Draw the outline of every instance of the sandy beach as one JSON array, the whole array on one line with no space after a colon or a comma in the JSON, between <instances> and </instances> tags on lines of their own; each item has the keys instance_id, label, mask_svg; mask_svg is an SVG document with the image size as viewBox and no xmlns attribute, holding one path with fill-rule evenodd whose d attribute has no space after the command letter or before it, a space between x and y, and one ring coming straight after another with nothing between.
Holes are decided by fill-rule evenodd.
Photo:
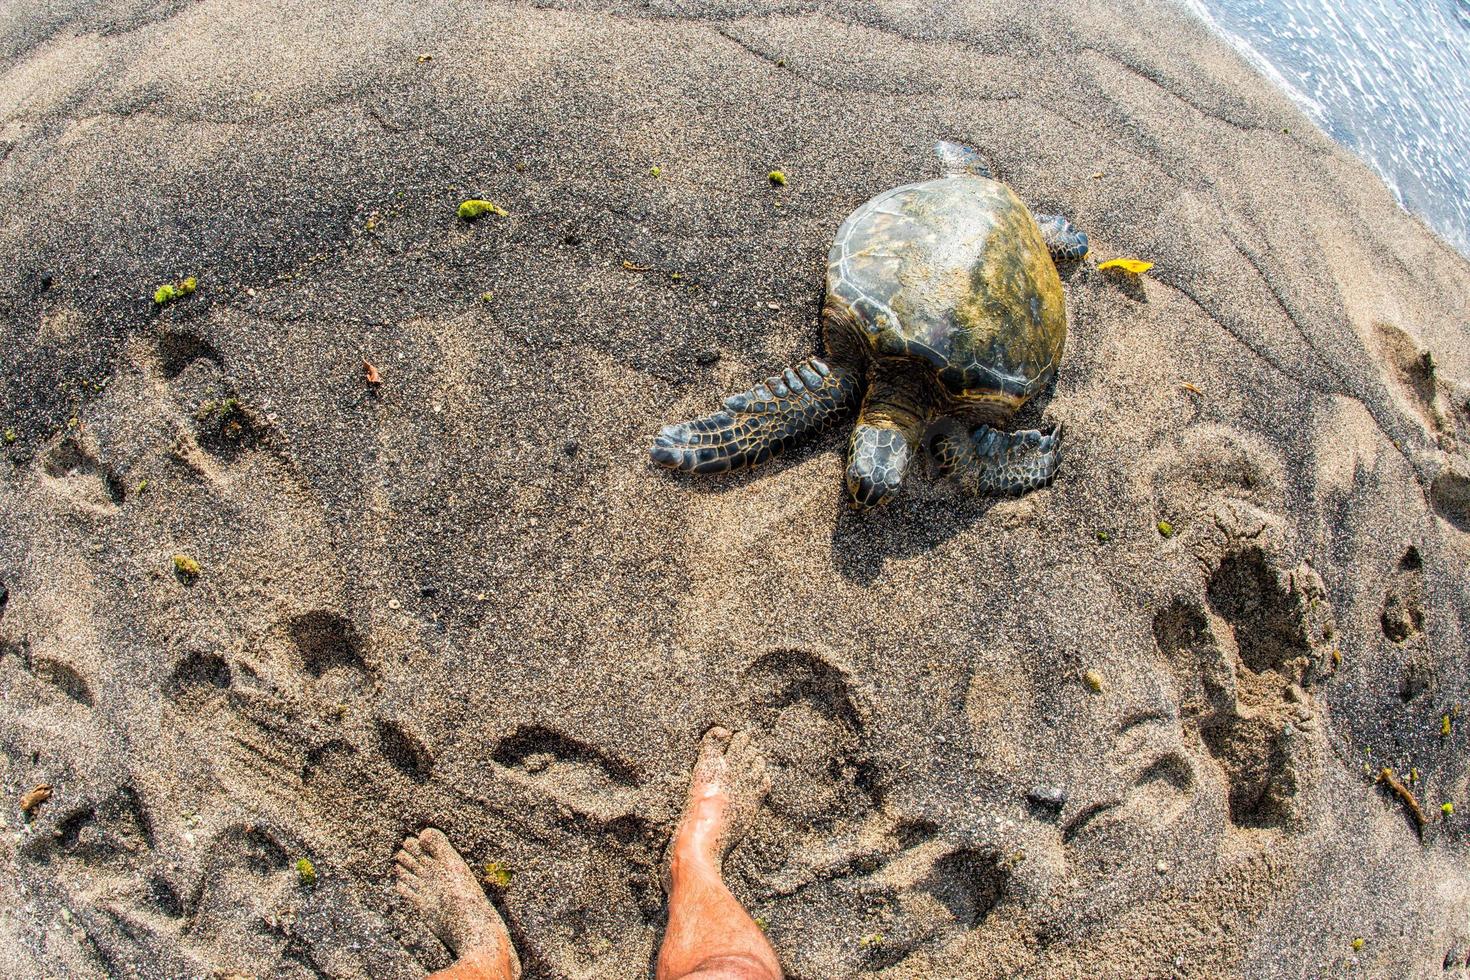
<instances>
[{"instance_id":1,"label":"sandy beach","mask_svg":"<svg viewBox=\"0 0 1470 980\"><path fill-rule=\"evenodd\" d=\"M716 2L250 3L243 0L14 0L0 8L0 910L0 972L13 977L421 977L450 958L392 891L388 865L405 833L437 825L476 869L497 861L511 876L489 886L531 979L648 977L666 915L659 868L702 732L716 724L752 733L774 773L771 795L726 873L793 978L1462 977L1470 950L1470 590L1470 263L1395 204L1386 187L1180 7L1130 1L1031 4ZM1053 486L1014 500L973 499L921 469L882 512L849 514L842 485L846 428L745 475L681 479L648 463L653 433L817 351L827 249L842 218L882 189L937 175L935 140L971 144L1035 211L1064 213L1091 236L1092 255L1065 275L1070 334L1056 384L1017 424L1066 426L1066 456ZM1095 268L1113 256L1156 263L1141 279ZM457 204L486 197L506 213L463 222ZM196 290L160 305L154 290L192 277Z\"/></svg>"}]
</instances>

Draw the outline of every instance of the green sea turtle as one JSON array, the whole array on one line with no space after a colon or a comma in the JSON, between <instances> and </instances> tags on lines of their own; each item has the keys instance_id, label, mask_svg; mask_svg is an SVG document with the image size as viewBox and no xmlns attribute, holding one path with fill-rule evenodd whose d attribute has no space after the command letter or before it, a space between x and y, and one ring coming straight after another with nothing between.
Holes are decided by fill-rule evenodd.
<instances>
[{"instance_id":1,"label":"green sea turtle","mask_svg":"<svg viewBox=\"0 0 1470 980\"><path fill-rule=\"evenodd\" d=\"M705 417L664 427L654 440L650 455L657 464L692 473L716 473L757 465L859 409L850 445L846 482L856 510L886 503L896 493L918 448L925 447L939 470L981 493L1016 494L1051 484L1060 459L1061 430L1004 432L996 429L1052 380L1065 345L1067 312L1055 261L1078 259L1087 253L1087 237L1061 216L1033 215L1009 187L991 178L973 149L942 141L935 147L947 176L884 191L854 211L839 228L829 255L823 323L827 357L812 357L726 400L722 410Z\"/></svg>"}]
</instances>

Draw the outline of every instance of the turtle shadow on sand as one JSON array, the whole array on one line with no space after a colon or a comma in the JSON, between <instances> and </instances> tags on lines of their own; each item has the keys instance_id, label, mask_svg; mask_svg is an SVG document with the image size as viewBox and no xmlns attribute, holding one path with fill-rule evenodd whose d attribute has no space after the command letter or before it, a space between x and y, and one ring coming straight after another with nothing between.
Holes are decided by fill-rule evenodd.
<instances>
[{"instance_id":1,"label":"turtle shadow on sand","mask_svg":"<svg viewBox=\"0 0 1470 980\"><path fill-rule=\"evenodd\" d=\"M888 558L921 555L968 529L995 504L1012 497L973 497L948 491L938 485L942 477L931 472L926 477L936 485L911 489L885 506L861 512L853 509L843 490L832 493L833 521L832 550L835 568L845 579L863 584L871 583L881 575ZM830 434L786 454L761 469L747 469L710 478L656 468L657 477L699 494L716 496L739 490L830 451L845 452L844 441L835 432Z\"/></svg>"},{"instance_id":2,"label":"turtle shadow on sand","mask_svg":"<svg viewBox=\"0 0 1470 980\"><path fill-rule=\"evenodd\" d=\"M903 497L877 512L857 513L843 501L836 502L831 548L834 567L842 577L857 584L868 585L880 578L889 559L920 556L969 529L997 503L1008 498L986 498L958 501L935 496L922 499L916 496Z\"/></svg>"},{"instance_id":3,"label":"turtle shadow on sand","mask_svg":"<svg viewBox=\"0 0 1470 980\"><path fill-rule=\"evenodd\" d=\"M929 551L972 527L996 504L1040 491L982 496L967 492L943 475L932 458L919 466L918 478L907 483L905 490L884 506L862 510L854 509L845 492L833 495L832 551L835 569L847 580L867 585L881 576L888 558L912 557ZM765 465L708 477L652 466L657 476L698 494L719 495L738 490L833 451L845 457L849 438L839 426L774 458ZM1013 421L1018 428L1051 428L1053 423L1043 418L1055 391L1054 382L1020 409ZM1059 468L1063 479L1069 471L1064 459Z\"/></svg>"},{"instance_id":4,"label":"turtle shadow on sand","mask_svg":"<svg viewBox=\"0 0 1470 980\"><path fill-rule=\"evenodd\" d=\"M995 505L1047 489L981 497L966 492L941 476L932 460L924 468L929 470L886 506L866 511L855 510L841 497L835 509L831 547L834 567L845 579L864 586L878 580L890 558L907 558L924 554L964 532L983 519ZM1014 420L1020 428L1050 427L1042 418L1055 390L1054 383L1020 409ZM1059 480L1071 476L1064 455L1059 467Z\"/></svg>"}]
</instances>

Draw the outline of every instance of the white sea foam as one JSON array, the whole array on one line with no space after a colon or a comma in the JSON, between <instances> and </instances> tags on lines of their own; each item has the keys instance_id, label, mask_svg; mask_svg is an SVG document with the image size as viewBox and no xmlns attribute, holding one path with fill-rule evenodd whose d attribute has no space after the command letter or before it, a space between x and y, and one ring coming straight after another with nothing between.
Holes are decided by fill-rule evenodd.
<instances>
[{"instance_id":1,"label":"white sea foam","mask_svg":"<svg viewBox=\"0 0 1470 980\"><path fill-rule=\"evenodd\" d=\"M1365 159L1407 209L1418 214L1465 254L1470 255L1470 0L1182 0L1188 8L1228 41L1258 70L1281 89L1324 131Z\"/></svg>"}]
</instances>

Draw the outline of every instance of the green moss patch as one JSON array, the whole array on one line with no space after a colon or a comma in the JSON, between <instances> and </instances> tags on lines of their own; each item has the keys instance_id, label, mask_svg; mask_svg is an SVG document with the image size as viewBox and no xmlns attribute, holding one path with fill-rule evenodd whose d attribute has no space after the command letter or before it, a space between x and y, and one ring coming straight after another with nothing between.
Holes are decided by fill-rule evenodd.
<instances>
[{"instance_id":1,"label":"green moss patch","mask_svg":"<svg viewBox=\"0 0 1470 980\"><path fill-rule=\"evenodd\" d=\"M458 217L467 221L474 221L487 215L504 216L508 215L507 211L493 202L482 199L469 199L460 203L457 210Z\"/></svg>"}]
</instances>

